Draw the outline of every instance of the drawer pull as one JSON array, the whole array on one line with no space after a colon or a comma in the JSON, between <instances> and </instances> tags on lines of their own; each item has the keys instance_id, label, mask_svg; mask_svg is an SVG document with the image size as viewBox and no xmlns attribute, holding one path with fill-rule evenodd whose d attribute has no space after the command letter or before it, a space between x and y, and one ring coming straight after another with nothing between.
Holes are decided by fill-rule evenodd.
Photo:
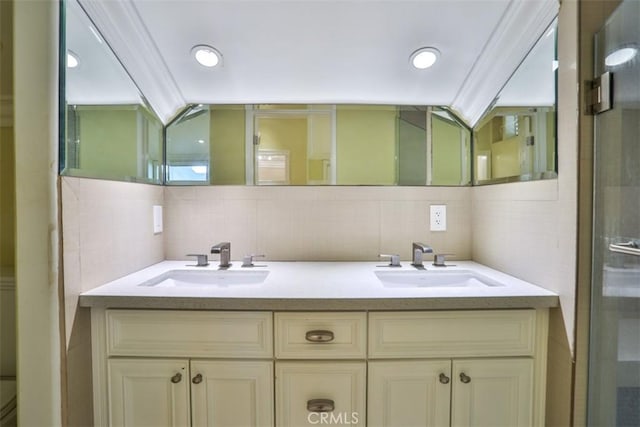
<instances>
[{"instance_id":1,"label":"drawer pull","mask_svg":"<svg viewBox=\"0 0 640 427\"><path fill-rule=\"evenodd\" d=\"M461 382L466 384L471 382L471 378L468 376L463 372L461 372L460 375L460 380Z\"/></svg>"},{"instance_id":2,"label":"drawer pull","mask_svg":"<svg viewBox=\"0 0 640 427\"><path fill-rule=\"evenodd\" d=\"M440 383L444 384L448 384L450 382L450 378L445 374L444 373L440 373L439 375L439 379Z\"/></svg>"},{"instance_id":3,"label":"drawer pull","mask_svg":"<svg viewBox=\"0 0 640 427\"><path fill-rule=\"evenodd\" d=\"M307 402L307 410L310 412L322 413L325 412L332 412L335 408L335 404L333 400L329 399L312 399Z\"/></svg>"},{"instance_id":4,"label":"drawer pull","mask_svg":"<svg viewBox=\"0 0 640 427\"><path fill-rule=\"evenodd\" d=\"M192 378L192 383L195 384L200 384L202 382L203 378L201 374L198 374Z\"/></svg>"},{"instance_id":5,"label":"drawer pull","mask_svg":"<svg viewBox=\"0 0 640 427\"><path fill-rule=\"evenodd\" d=\"M182 374L180 373L176 373L175 375L171 377L171 382L175 384L180 383L182 379Z\"/></svg>"},{"instance_id":6,"label":"drawer pull","mask_svg":"<svg viewBox=\"0 0 640 427\"><path fill-rule=\"evenodd\" d=\"M321 343L333 341L334 337L334 333L329 330L312 330L306 332L305 337L307 341L315 343Z\"/></svg>"}]
</instances>

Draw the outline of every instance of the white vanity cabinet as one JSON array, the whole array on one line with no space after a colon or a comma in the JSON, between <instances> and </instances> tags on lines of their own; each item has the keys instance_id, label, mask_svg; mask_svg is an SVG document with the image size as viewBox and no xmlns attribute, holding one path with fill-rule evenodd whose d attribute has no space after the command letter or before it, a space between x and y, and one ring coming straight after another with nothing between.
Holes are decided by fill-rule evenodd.
<instances>
[{"instance_id":1,"label":"white vanity cabinet","mask_svg":"<svg viewBox=\"0 0 640 427\"><path fill-rule=\"evenodd\" d=\"M335 425L366 426L366 362L367 318L365 312L319 313L278 312L274 314L275 332L276 378L276 425L280 427L295 427L316 425Z\"/></svg>"},{"instance_id":2,"label":"white vanity cabinet","mask_svg":"<svg viewBox=\"0 0 640 427\"><path fill-rule=\"evenodd\" d=\"M543 421L547 326L547 310L492 310L488 311L400 312L370 313L369 324L368 426L503 426L516 427L543 426Z\"/></svg>"},{"instance_id":3,"label":"white vanity cabinet","mask_svg":"<svg viewBox=\"0 0 640 427\"><path fill-rule=\"evenodd\" d=\"M143 358L137 359L117 358L108 360L109 381L110 425L119 426L236 426L272 426L272 363L268 361L223 361Z\"/></svg>"},{"instance_id":4,"label":"white vanity cabinet","mask_svg":"<svg viewBox=\"0 0 640 427\"><path fill-rule=\"evenodd\" d=\"M268 312L223 312L148 310L94 310L92 312L92 328L94 351L94 387L95 425L124 426L273 426L274 421L272 327L272 314Z\"/></svg>"},{"instance_id":5,"label":"white vanity cabinet","mask_svg":"<svg viewBox=\"0 0 640 427\"><path fill-rule=\"evenodd\" d=\"M106 309L93 307L92 313L93 370L95 426L112 426L267 426L290 427L333 424L365 427L474 426L542 427L544 422L548 309L315 312L146 310Z\"/></svg>"},{"instance_id":6,"label":"white vanity cabinet","mask_svg":"<svg viewBox=\"0 0 640 427\"><path fill-rule=\"evenodd\" d=\"M147 359L115 359L108 362L109 380L109 391L110 425L117 426L190 426L189 375L189 360Z\"/></svg>"}]
</instances>

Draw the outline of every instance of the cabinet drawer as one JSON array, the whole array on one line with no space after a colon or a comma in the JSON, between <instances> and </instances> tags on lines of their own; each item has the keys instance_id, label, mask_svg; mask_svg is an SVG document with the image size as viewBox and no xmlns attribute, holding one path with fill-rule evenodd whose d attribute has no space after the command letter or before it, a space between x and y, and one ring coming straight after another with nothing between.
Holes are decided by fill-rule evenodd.
<instances>
[{"instance_id":1,"label":"cabinet drawer","mask_svg":"<svg viewBox=\"0 0 640 427\"><path fill-rule=\"evenodd\" d=\"M280 427L292 427L322 424L365 426L366 365L364 361L351 361L341 362L329 361L307 362L276 362L276 425Z\"/></svg>"},{"instance_id":2,"label":"cabinet drawer","mask_svg":"<svg viewBox=\"0 0 640 427\"><path fill-rule=\"evenodd\" d=\"M284 359L299 359L366 358L366 313L354 312L347 313L275 313L275 335L276 357Z\"/></svg>"},{"instance_id":3,"label":"cabinet drawer","mask_svg":"<svg viewBox=\"0 0 640 427\"><path fill-rule=\"evenodd\" d=\"M147 356L170 357L207 357L272 358L272 315L268 312L223 312L152 310L106 310L107 338L107 350L109 356Z\"/></svg>"},{"instance_id":4,"label":"cabinet drawer","mask_svg":"<svg viewBox=\"0 0 640 427\"><path fill-rule=\"evenodd\" d=\"M378 312L369 314L369 358L451 357L496 356L534 356L536 310L504 310L502 311L454 311L432 312Z\"/></svg>"}]
</instances>

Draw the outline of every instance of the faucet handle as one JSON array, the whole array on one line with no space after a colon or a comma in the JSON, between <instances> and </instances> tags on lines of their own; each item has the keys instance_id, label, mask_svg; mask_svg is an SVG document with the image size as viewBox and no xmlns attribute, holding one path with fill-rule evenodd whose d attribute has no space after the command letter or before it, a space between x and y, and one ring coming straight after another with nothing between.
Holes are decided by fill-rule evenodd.
<instances>
[{"instance_id":1,"label":"faucet handle","mask_svg":"<svg viewBox=\"0 0 640 427\"><path fill-rule=\"evenodd\" d=\"M445 267L447 266L445 263L447 255L448 256L452 256L455 254L434 254L433 261L433 266L440 267Z\"/></svg>"},{"instance_id":2,"label":"faucet handle","mask_svg":"<svg viewBox=\"0 0 640 427\"><path fill-rule=\"evenodd\" d=\"M196 257L197 259L197 264L194 266L202 267L207 266L209 265L208 260L208 256L205 254L187 254L186 256L192 257Z\"/></svg>"},{"instance_id":3,"label":"faucet handle","mask_svg":"<svg viewBox=\"0 0 640 427\"><path fill-rule=\"evenodd\" d=\"M379 254L379 257L388 257L390 261L389 266L392 267L401 267L399 254Z\"/></svg>"},{"instance_id":4,"label":"faucet handle","mask_svg":"<svg viewBox=\"0 0 640 427\"><path fill-rule=\"evenodd\" d=\"M243 256L242 267L252 267L254 266L253 262L253 258L263 258L266 256L263 254L249 254L251 255L247 255Z\"/></svg>"}]
</instances>

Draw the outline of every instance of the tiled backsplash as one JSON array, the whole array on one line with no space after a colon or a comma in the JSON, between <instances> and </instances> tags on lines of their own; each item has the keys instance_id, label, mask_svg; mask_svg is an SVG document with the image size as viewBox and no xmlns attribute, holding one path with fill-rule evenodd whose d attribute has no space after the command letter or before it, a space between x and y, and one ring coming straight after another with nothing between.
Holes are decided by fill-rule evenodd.
<instances>
[{"instance_id":1,"label":"tiled backsplash","mask_svg":"<svg viewBox=\"0 0 640 427\"><path fill-rule=\"evenodd\" d=\"M399 253L404 260L411 259L411 241L421 241L432 246L436 252L455 254L453 258L469 259L471 255L470 227L471 221L471 189L466 187L236 187L165 187L165 254L167 259L185 259L188 253L208 253L212 244L222 241L231 241L232 259L238 259L247 254L265 254L267 260L377 260L380 253ZM443 232L429 232L429 204L447 204L447 230Z\"/></svg>"},{"instance_id":2,"label":"tiled backsplash","mask_svg":"<svg viewBox=\"0 0 640 427\"><path fill-rule=\"evenodd\" d=\"M159 186L69 177L61 177L62 195L64 276L66 309L67 335L70 333L79 294L122 276L163 260L164 256L162 235L153 235L152 212L152 205L163 205L163 187Z\"/></svg>"}]
</instances>

